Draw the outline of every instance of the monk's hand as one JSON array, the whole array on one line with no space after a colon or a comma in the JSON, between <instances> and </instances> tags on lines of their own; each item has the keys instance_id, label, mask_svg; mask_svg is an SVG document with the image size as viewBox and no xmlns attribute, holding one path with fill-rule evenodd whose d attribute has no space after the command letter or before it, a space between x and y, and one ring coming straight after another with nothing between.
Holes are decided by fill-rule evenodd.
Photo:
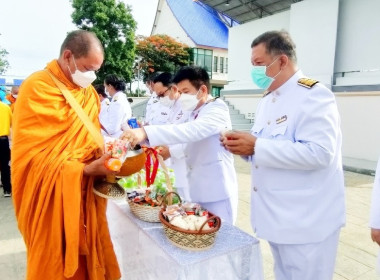
<instances>
[{"instance_id":1,"label":"monk's hand","mask_svg":"<svg viewBox=\"0 0 380 280\"><path fill-rule=\"evenodd\" d=\"M144 129L145 128L136 128L134 129L128 129L124 131L121 137L121 139L128 141L131 145L133 147L137 144L147 139L147 135Z\"/></svg>"},{"instance_id":2,"label":"monk's hand","mask_svg":"<svg viewBox=\"0 0 380 280\"><path fill-rule=\"evenodd\" d=\"M106 169L105 161L109 159L110 157L111 156L107 154L103 154L101 157L93 161L84 167L83 174L87 176L96 176L113 175L117 173L117 172L110 170L107 167Z\"/></svg>"},{"instance_id":3,"label":"monk's hand","mask_svg":"<svg viewBox=\"0 0 380 280\"><path fill-rule=\"evenodd\" d=\"M374 242L376 242L379 246L380 244L380 229L377 229L371 228L371 237Z\"/></svg>"},{"instance_id":4,"label":"monk's hand","mask_svg":"<svg viewBox=\"0 0 380 280\"><path fill-rule=\"evenodd\" d=\"M161 155L164 160L165 160L171 157L171 156L168 146L159 146L159 147L158 151L160 155Z\"/></svg>"},{"instance_id":5,"label":"monk's hand","mask_svg":"<svg viewBox=\"0 0 380 280\"><path fill-rule=\"evenodd\" d=\"M253 155L255 150L256 137L251 134L247 132L237 131L228 131L223 133L220 137L221 144L225 147L225 149L236 155L247 156Z\"/></svg>"}]
</instances>

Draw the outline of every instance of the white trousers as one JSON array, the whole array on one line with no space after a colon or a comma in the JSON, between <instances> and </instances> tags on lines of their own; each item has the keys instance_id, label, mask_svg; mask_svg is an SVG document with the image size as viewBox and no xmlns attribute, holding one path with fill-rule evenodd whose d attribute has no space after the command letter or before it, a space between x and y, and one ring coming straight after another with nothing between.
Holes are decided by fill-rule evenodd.
<instances>
[{"instance_id":1,"label":"white trousers","mask_svg":"<svg viewBox=\"0 0 380 280\"><path fill-rule=\"evenodd\" d=\"M339 239L340 229L329 236L323 241L318 243L300 244L280 244L269 242L274 259L274 264L275 280L328 280L333 278L337 250Z\"/></svg>"}]
</instances>

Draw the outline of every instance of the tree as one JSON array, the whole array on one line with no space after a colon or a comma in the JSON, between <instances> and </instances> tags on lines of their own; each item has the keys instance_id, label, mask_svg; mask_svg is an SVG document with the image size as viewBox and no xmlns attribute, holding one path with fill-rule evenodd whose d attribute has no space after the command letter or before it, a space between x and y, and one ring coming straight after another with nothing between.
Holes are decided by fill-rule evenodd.
<instances>
[{"instance_id":1,"label":"tree","mask_svg":"<svg viewBox=\"0 0 380 280\"><path fill-rule=\"evenodd\" d=\"M141 36L137 38L137 42L136 51L137 55L141 57L141 61L137 67L140 67L140 72L144 77L144 79L150 74L157 71L175 72L180 66L189 65L191 56L190 55L190 48L185 44L179 42L167 35L159 34L161 35L154 35L147 37Z\"/></svg>"},{"instance_id":2,"label":"tree","mask_svg":"<svg viewBox=\"0 0 380 280\"><path fill-rule=\"evenodd\" d=\"M0 47L0 74L6 73L4 72L9 68L9 64L6 58L6 57L9 53L4 49Z\"/></svg>"},{"instance_id":3,"label":"tree","mask_svg":"<svg viewBox=\"0 0 380 280\"><path fill-rule=\"evenodd\" d=\"M135 55L135 41L136 21L133 19L130 6L118 1L112 0L71 0L74 11L72 14L73 23L77 25L79 29L88 30L94 32L103 44L105 51L105 58L102 66L97 73L97 83L103 83L104 77L108 74L114 74L124 78L126 82L132 81L133 73L133 67Z\"/></svg>"}]
</instances>

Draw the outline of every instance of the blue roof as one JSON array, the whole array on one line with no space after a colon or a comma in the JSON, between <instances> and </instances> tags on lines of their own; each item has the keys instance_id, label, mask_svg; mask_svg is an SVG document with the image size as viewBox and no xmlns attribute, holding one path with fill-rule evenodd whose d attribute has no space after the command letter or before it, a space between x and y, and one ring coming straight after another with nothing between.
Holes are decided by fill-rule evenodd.
<instances>
[{"instance_id":1,"label":"blue roof","mask_svg":"<svg viewBox=\"0 0 380 280\"><path fill-rule=\"evenodd\" d=\"M205 46L228 49L228 28L224 22L220 18L218 12L207 6L201 5L198 1L188 0L166 0L171 10L179 23L189 37L193 40L195 44Z\"/></svg>"},{"instance_id":2,"label":"blue roof","mask_svg":"<svg viewBox=\"0 0 380 280\"><path fill-rule=\"evenodd\" d=\"M20 86L23 81L23 79L13 79L13 84L16 86Z\"/></svg>"}]
</instances>

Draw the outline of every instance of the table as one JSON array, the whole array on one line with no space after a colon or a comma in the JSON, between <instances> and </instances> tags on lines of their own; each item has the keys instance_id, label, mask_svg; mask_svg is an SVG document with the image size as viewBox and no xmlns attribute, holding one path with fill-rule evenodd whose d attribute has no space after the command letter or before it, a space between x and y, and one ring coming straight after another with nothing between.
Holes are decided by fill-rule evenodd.
<instances>
[{"instance_id":1,"label":"table","mask_svg":"<svg viewBox=\"0 0 380 280\"><path fill-rule=\"evenodd\" d=\"M132 214L126 201L113 201L108 201L107 216L111 237L122 274L122 279L145 280L173 280L224 279L228 280L239 279L246 279L259 280L263 279L262 257L258 240L252 236L231 225L223 223L218 233L213 247L203 251L189 251L174 246L166 237L161 223L150 223L139 220Z\"/></svg>"}]
</instances>

